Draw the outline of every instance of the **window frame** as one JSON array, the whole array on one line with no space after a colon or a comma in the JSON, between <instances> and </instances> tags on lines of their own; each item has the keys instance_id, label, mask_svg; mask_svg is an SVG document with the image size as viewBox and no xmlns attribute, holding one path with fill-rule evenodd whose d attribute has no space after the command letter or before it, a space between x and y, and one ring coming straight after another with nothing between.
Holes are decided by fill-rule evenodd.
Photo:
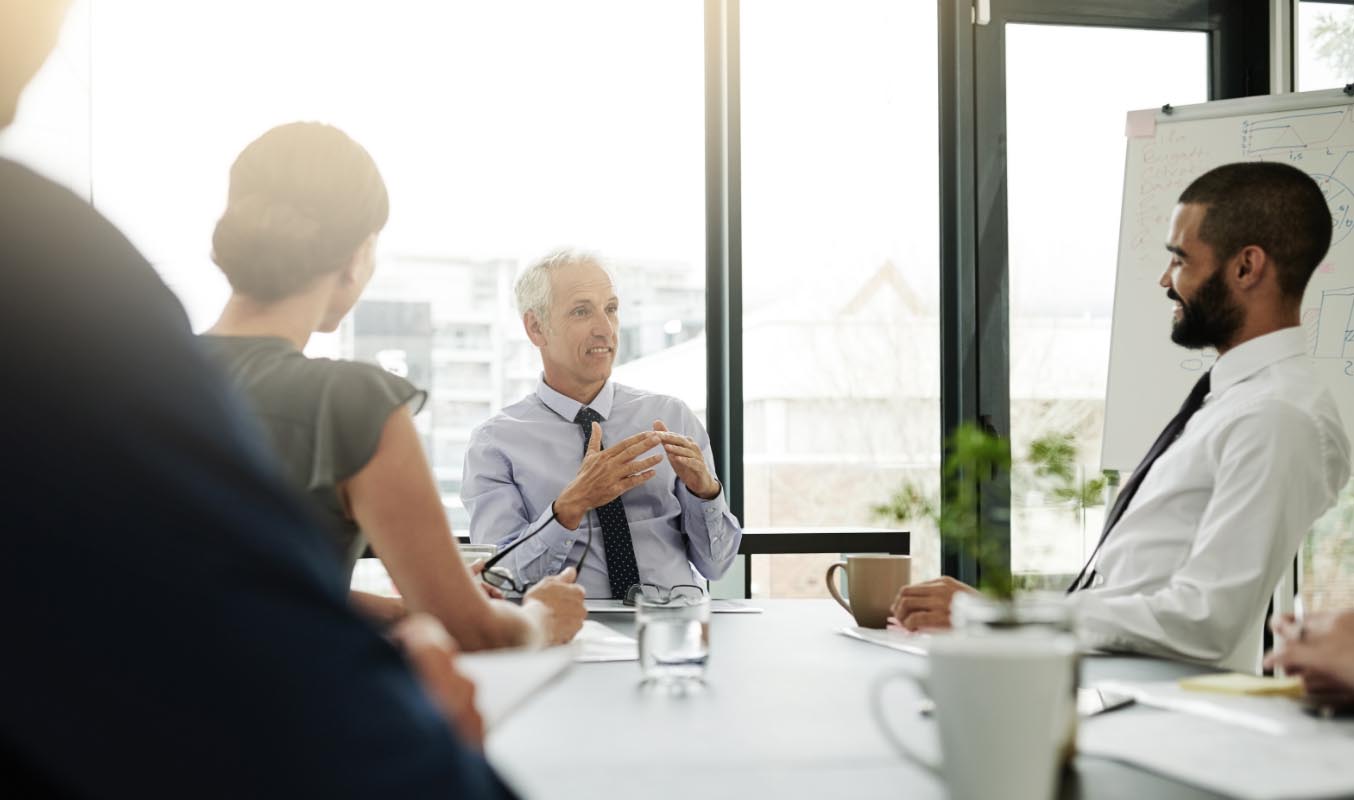
<instances>
[{"instance_id":1,"label":"window frame","mask_svg":"<svg viewBox=\"0 0 1354 800\"><path fill-rule=\"evenodd\" d=\"M950 63L941 68L954 76L956 102L971 115L971 129L947 127L941 139L951 141L963 168L950 173L956 177L941 213L972 224L955 226L965 246L952 248L949 260L942 244L942 274L956 273L966 280L943 310L973 321L972 327L946 326L943 334L962 338L955 348L963 359L942 376L942 385L969 403L943 403L943 430L949 432L967 419L1001 435L1010 436L1009 261L1007 203L1005 28L1006 23L1043 24L1203 32L1209 36L1209 100L1269 93L1268 3L1263 0L1244 0L1232 4L1205 0L991 0L991 21L985 25L971 24L962 10L951 12L950 25L961 45L949 48ZM984 494L983 537L1003 554L995 568L1010 571L1010 497L1008 476L998 476ZM983 579L976 561L947 541L945 562L961 580ZM952 4L939 0L942 13ZM942 116L946 124L954 120L954 114Z\"/></svg>"},{"instance_id":2,"label":"window frame","mask_svg":"<svg viewBox=\"0 0 1354 800\"><path fill-rule=\"evenodd\" d=\"M991 23L978 26L968 0L937 0L940 161L938 195L940 206L941 438L965 422L977 422L1000 434L1009 435L1009 330L1006 198L1004 28L1006 22L1117 27L1203 32L1209 35L1209 98L1218 99L1269 93L1269 1L1258 0L991 0ZM718 472L725 480L728 505L737 518L743 519L742 295L739 37L740 0L705 0L705 63L707 423ZM1009 486L1001 476L985 492L983 537L1004 547L1009 570ZM951 540L942 540L941 572L975 585L982 579L976 560Z\"/></svg>"}]
</instances>

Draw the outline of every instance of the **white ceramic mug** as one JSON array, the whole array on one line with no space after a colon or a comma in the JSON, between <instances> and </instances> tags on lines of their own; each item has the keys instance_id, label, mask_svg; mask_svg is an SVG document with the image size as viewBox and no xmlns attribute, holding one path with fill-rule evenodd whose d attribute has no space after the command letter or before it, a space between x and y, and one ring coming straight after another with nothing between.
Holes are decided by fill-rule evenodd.
<instances>
[{"instance_id":1,"label":"white ceramic mug","mask_svg":"<svg viewBox=\"0 0 1354 800\"><path fill-rule=\"evenodd\" d=\"M924 680L904 673L879 682L879 689L894 677L918 682L932 698L943 756L939 766L920 756L894 732L883 718L899 716L884 713L882 692L877 690L874 700L882 728L902 755L938 775L956 800L999 797L1014 800L1047 800L1056 794L1059 771L1074 731L1077 654L1075 639L1069 635L1019 634L974 635L959 633L934 637L928 651L929 674Z\"/></svg>"}]
</instances>

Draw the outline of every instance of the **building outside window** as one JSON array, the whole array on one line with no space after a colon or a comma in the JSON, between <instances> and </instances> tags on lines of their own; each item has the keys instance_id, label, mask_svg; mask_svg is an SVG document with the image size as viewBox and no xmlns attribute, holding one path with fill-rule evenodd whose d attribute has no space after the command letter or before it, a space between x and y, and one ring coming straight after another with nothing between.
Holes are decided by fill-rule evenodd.
<instances>
[{"instance_id":1,"label":"building outside window","mask_svg":"<svg viewBox=\"0 0 1354 800\"><path fill-rule=\"evenodd\" d=\"M19 120L0 146L74 188L123 229L181 298L196 330L211 325L228 292L209 255L212 226L223 207L229 164L243 146L272 125L303 118L335 123L371 150L391 186L392 212L370 290L338 333L313 337L308 353L371 361L428 389L431 401L417 420L454 528L467 526L458 496L464 450L474 425L535 388L540 364L513 306L512 280L531 261L562 245L597 251L615 270L622 302L617 380L683 398L703 418L706 412L703 7L685 0L554 2L538 0L467 4L236 0L76 0L61 46L25 97ZM743 0L741 4L743 449L745 522L750 528L883 525L869 510L906 479L936 487L940 462L937 9L928 3ZM1087 477L1097 471L1122 154L1122 110L1205 99L1205 33L1010 25L1007 34L1009 168L1011 429L1017 456L1034 436L1059 430L1075 434ZM1101 509L1070 515L1030 493L1012 497L1012 567L1036 580L1076 570L1098 532ZM1354 5L1300 1L1295 15L1297 88L1336 88L1354 80ZM1354 604L1354 493L1318 524L1303 553L1303 594L1309 608ZM758 557L753 587L759 595L820 595L826 555ZM1072 184L1045 180L1039 168L1055 144L1079 153L1085 167ZM1046 110L1066 96L1084 97L1077 131L1062 127L1063 145L1050 139ZM912 525L916 577L939 574L936 532ZM1109 92L1095 77L1131 61L1136 81ZM1070 242L1050 228L1065 212L1087 238ZM1108 66L1067 71L1067 61Z\"/></svg>"},{"instance_id":2,"label":"building outside window","mask_svg":"<svg viewBox=\"0 0 1354 800\"><path fill-rule=\"evenodd\" d=\"M211 230L225 203L229 165L245 144L274 125L301 119L335 123L371 151L390 187L391 219L378 244L376 275L363 298L338 333L312 337L309 355L369 360L429 391L429 404L416 419L454 527L464 533L468 521L458 497L465 446L475 425L535 389L540 360L522 331L511 287L524 266L561 246L594 251L610 262L618 276L622 327L618 374L684 346L683 368L704 377L704 228L703 7L683 0L467 3L300 0L79 0L57 52L24 101L24 114L2 142L6 151L46 169L82 194L124 230L182 300L197 331L213 323L229 290L210 258Z\"/></svg>"}]
</instances>

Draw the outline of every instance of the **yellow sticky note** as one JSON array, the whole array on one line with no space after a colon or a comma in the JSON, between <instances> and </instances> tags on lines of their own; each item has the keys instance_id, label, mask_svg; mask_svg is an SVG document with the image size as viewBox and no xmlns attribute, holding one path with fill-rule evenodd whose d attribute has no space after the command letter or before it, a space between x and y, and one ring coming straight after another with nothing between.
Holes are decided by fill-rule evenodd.
<instances>
[{"instance_id":1,"label":"yellow sticky note","mask_svg":"<svg viewBox=\"0 0 1354 800\"><path fill-rule=\"evenodd\" d=\"M1180 679L1179 685L1182 689L1190 691L1211 692L1239 695L1301 697L1303 693L1301 679L1296 677L1277 678L1237 673L1222 673L1196 676Z\"/></svg>"}]
</instances>

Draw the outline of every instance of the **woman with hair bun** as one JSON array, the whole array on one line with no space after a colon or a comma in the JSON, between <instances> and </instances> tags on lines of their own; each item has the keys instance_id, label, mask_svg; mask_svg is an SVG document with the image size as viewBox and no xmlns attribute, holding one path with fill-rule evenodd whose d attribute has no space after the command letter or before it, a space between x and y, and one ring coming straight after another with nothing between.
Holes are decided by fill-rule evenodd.
<instances>
[{"instance_id":1,"label":"woman with hair bun","mask_svg":"<svg viewBox=\"0 0 1354 800\"><path fill-rule=\"evenodd\" d=\"M335 555L351 570L369 540L403 596L403 601L353 592L354 605L385 623L417 610L436 616L465 650L567 641L578 631L585 616L583 593L570 571L533 586L520 606L486 597L464 567L412 419L422 405L426 394L401 378L370 364L307 357L302 352L312 332L333 332L355 304L374 272L376 239L387 221L389 206L385 182L368 152L337 128L319 123L293 123L273 128L245 148L232 166L227 207L213 235L213 259L231 283L232 294L218 320L201 341L248 398L287 475L309 498L329 530Z\"/></svg>"}]
</instances>

